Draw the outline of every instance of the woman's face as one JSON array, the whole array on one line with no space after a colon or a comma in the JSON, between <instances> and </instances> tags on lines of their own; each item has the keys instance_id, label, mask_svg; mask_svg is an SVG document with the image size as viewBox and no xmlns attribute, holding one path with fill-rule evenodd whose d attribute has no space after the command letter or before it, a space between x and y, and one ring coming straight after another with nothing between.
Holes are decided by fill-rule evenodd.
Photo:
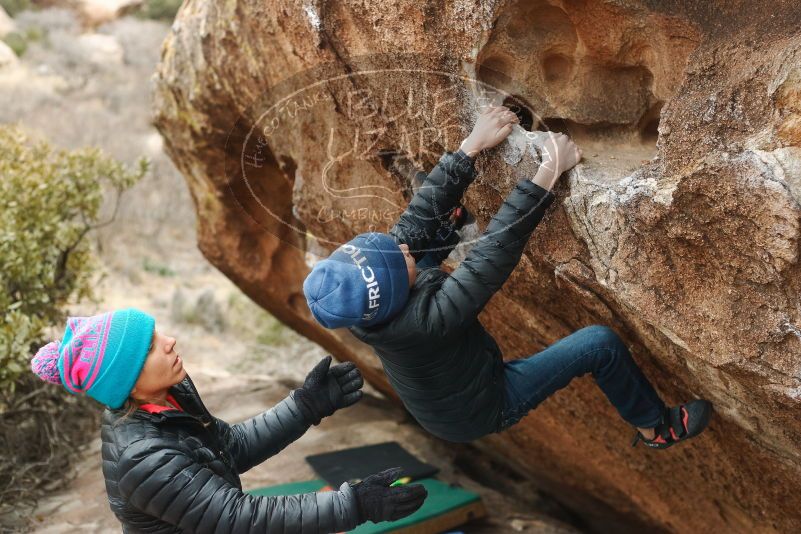
<instances>
[{"instance_id":1,"label":"woman's face","mask_svg":"<svg viewBox=\"0 0 801 534\"><path fill-rule=\"evenodd\" d=\"M131 393L132 398L147 401L162 398L168 388L181 381L186 375L181 358L175 349L176 339L162 334L154 330L151 346L139 377Z\"/></svg>"}]
</instances>

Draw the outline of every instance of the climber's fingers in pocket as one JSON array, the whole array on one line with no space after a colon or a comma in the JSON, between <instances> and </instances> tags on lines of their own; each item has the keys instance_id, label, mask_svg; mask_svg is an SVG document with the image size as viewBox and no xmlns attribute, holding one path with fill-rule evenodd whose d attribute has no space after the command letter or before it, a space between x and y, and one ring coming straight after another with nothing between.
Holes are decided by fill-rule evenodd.
<instances>
[{"instance_id":1,"label":"climber's fingers in pocket","mask_svg":"<svg viewBox=\"0 0 801 534\"><path fill-rule=\"evenodd\" d=\"M499 112L492 115L491 120L491 124L497 127L501 127L507 124L511 121L511 118L514 114L506 108L504 111Z\"/></svg>"},{"instance_id":2,"label":"climber's fingers in pocket","mask_svg":"<svg viewBox=\"0 0 801 534\"><path fill-rule=\"evenodd\" d=\"M507 123L505 126L501 127L501 128L498 132L498 140L502 140L509 136L512 130L512 123Z\"/></svg>"}]
</instances>

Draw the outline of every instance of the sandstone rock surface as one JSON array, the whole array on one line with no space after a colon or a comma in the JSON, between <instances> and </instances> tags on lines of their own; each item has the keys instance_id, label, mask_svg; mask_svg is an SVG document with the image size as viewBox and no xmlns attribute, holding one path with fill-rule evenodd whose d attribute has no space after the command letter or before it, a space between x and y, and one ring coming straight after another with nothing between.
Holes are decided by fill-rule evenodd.
<instances>
[{"instance_id":1,"label":"sandstone rock surface","mask_svg":"<svg viewBox=\"0 0 801 534\"><path fill-rule=\"evenodd\" d=\"M558 199L527 248L519 268L481 316L509 359L526 356L585 325L602 322L618 330L662 395L671 403L699 395L713 400L718 410L708 432L692 444L660 453L627 447L631 433L587 376L550 399L512 430L485 440L482 446L503 454L523 472L596 525L688 532L724 528L737 532L790 532L801 524L801 269L798 256L801 228L801 8L795 1L713 3L672 0L457 1L443 2L229 1L187 0L172 28L155 81L155 122L165 138L167 150L188 181L198 213L199 246L209 260L273 315L342 358L357 361L375 386L392 395L371 352L341 332L332 333L315 326L300 289L308 264L357 232L386 229L407 203L412 188L404 164L429 169L443 150L455 150L472 123L477 105L489 98L518 105L529 129L545 127L570 133L582 147L586 158L558 187ZM521 128L508 143L479 158L479 176L465 201L483 228L525 165L526 132Z\"/></svg>"}]
</instances>

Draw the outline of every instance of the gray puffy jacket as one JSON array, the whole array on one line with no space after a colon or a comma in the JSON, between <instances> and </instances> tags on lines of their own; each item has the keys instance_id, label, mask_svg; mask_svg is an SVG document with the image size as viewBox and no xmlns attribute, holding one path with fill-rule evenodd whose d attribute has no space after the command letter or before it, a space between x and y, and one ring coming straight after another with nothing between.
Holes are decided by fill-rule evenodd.
<instances>
[{"instance_id":1,"label":"gray puffy jacket","mask_svg":"<svg viewBox=\"0 0 801 534\"><path fill-rule=\"evenodd\" d=\"M277 453L304 434L309 427L291 394L270 410L241 423L230 425L212 416L204 406L190 378L186 378L169 390L184 411L170 410L155 414L139 410L127 417L119 410L105 410L101 428L103 471L111 509L119 519L126 533L169 533L186 532L209 533L326 533L350 530L359 524L356 494L346 482L336 491L281 497L261 497L249 495L242 491L239 475Z\"/></svg>"}]
</instances>

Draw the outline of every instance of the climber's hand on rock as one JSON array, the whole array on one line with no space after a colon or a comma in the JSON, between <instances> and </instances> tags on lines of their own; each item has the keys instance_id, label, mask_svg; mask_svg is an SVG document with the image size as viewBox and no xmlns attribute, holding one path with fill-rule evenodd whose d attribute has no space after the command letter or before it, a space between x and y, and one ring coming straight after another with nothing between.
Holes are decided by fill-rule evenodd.
<instances>
[{"instance_id":1,"label":"climber's hand on rock","mask_svg":"<svg viewBox=\"0 0 801 534\"><path fill-rule=\"evenodd\" d=\"M542 161L538 171L532 181L547 190L551 189L562 173L574 167L580 160L582 156L582 152L577 146L567 135L557 132L548 132L548 137L542 147L541 153Z\"/></svg>"},{"instance_id":2,"label":"climber's hand on rock","mask_svg":"<svg viewBox=\"0 0 801 534\"><path fill-rule=\"evenodd\" d=\"M482 150L494 147L508 137L512 130L513 124L520 123L517 115L504 106L489 106L481 112L471 133L462 143L460 147L468 156L474 157Z\"/></svg>"}]
</instances>

